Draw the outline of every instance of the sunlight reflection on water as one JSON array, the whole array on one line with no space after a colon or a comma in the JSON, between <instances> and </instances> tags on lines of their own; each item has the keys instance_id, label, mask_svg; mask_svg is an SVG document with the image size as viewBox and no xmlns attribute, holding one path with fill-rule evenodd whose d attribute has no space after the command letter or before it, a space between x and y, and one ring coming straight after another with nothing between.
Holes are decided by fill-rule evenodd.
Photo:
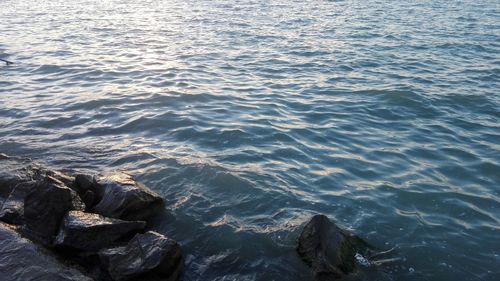
<instances>
[{"instance_id":1,"label":"sunlight reflection on water","mask_svg":"<svg viewBox=\"0 0 500 281\"><path fill-rule=\"evenodd\" d=\"M382 249L396 247L401 261L355 278L369 280L497 280L500 248L497 242L500 218L499 67L499 5L494 1L421 1L412 4L399 1L235 1L10 1L3 1L0 13L0 57L15 61L14 66L0 66L0 152L28 156L60 168L108 170L125 169L138 175L141 181L163 195L174 218L164 224L165 230L182 243L187 259L185 280L306 280L312 277L295 253L295 240L302 225L314 213L324 213Z\"/></svg>"}]
</instances>

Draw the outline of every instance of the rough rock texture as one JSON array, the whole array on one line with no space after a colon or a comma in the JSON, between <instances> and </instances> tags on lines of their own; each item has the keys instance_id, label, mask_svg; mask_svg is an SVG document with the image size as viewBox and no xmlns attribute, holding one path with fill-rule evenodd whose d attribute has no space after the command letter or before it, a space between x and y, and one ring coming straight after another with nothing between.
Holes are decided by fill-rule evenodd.
<instances>
[{"instance_id":1,"label":"rough rock texture","mask_svg":"<svg viewBox=\"0 0 500 281\"><path fill-rule=\"evenodd\" d=\"M24 200L24 218L25 222L23 230L29 238L46 245L50 245L57 232L60 223L63 217L72 207L72 199L71 190L60 181L47 175L44 180L37 183L33 190L28 194Z\"/></svg>"},{"instance_id":2,"label":"rough rock texture","mask_svg":"<svg viewBox=\"0 0 500 281\"><path fill-rule=\"evenodd\" d=\"M125 221L117 219L106 218L100 215L91 213L87 213L79 211L70 211L65 215L54 244L60 246L64 246L87 251L96 251L105 247L113 246L113 243L125 236L133 234L143 229L147 224L142 221Z\"/></svg>"},{"instance_id":3,"label":"rough rock texture","mask_svg":"<svg viewBox=\"0 0 500 281\"><path fill-rule=\"evenodd\" d=\"M86 175L76 175L76 181L80 195L86 200L92 211L107 217L118 218L128 220L145 220L153 215L162 211L164 206L163 200L160 196L143 185L137 182L128 174L118 172L97 178Z\"/></svg>"},{"instance_id":4,"label":"rough rock texture","mask_svg":"<svg viewBox=\"0 0 500 281\"><path fill-rule=\"evenodd\" d=\"M359 238L339 228L324 215L315 215L307 224L304 228L299 238L297 251L303 260L310 266L317 277L328 280L340 278L347 274L357 271L357 265L355 255L358 252L369 246Z\"/></svg>"},{"instance_id":5,"label":"rough rock texture","mask_svg":"<svg viewBox=\"0 0 500 281\"><path fill-rule=\"evenodd\" d=\"M179 245L174 241L158 233L135 234L144 229L146 224L143 220L163 210L163 198L137 182L129 174L117 173L101 177L82 175L71 177L60 172L44 168L26 159L0 154L0 221L20 225L17 227L0 222L0 280L89 280L93 278L100 281L123 280L175 280L179 277L183 263ZM68 267L68 262L86 271L84 275L74 267ZM23 239L16 233L21 232Z\"/></svg>"},{"instance_id":6,"label":"rough rock texture","mask_svg":"<svg viewBox=\"0 0 500 281\"><path fill-rule=\"evenodd\" d=\"M5 281L28 281L32 280L41 281L61 281L65 280L84 281L90 281L92 280L76 269L67 266L59 262L51 255L43 249L26 239L21 237L13 228L6 224L0 222L0 280Z\"/></svg>"},{"instance_id":7,"label":"rough rock texture","mask_svg":"<svg viewBox=\"0 0 500 281\"><path fill-rule=\"evenodd\" d=\"M100 259L106 267L111 277L116 281L129 280L139 277L143 277L146 273L149 278L159 278L162 280L176 280L178 279L183 266L181 250L177 242L158 233L150 231L144 234L137 234L126 246L100 250L99 255Z\"/></svg>"},{"instance_id":8,"label":"rough rock texture","mask_svg":"<svg viewBox=\"0 0 500 281\"><path fill-rule=\"evenodd\" d=\"M11 157L4 155L0 155L0 202L4 202L0 206L0 220L9 223L16 224L20 224L24 223L24 216L25 200L27 196L41 186L45 186L45 182L50 178L58 182L59 185L68 186L73 186L73 179L70 177L59 172L43 168L25 159ZM76 192L70 189L71 197L71 209L81 210L85 210L85 205Z\"/></svg>"}]
</instances>

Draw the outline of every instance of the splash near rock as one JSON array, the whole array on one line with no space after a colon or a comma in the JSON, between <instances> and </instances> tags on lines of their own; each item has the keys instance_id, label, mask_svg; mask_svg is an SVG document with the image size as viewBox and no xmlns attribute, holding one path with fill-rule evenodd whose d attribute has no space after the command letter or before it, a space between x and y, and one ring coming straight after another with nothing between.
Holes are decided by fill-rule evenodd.
<instances>
[{"instance_id":1,"label":"splash near rock","mask_svg":"<svg viewBox=\"0 0 500 281\"><path fill-rule=\"evenodd\" d=\"M298 244L297 251L303 260L307 263L318 278L325 280L339 279L346 275L356 272L358 268L357 260L356 256L361 252L367 252L369 248L368 244L358 237L340 228L331 221L324 215L315 215L305 226L298 240Z\"/></svg>"}]
</instances>

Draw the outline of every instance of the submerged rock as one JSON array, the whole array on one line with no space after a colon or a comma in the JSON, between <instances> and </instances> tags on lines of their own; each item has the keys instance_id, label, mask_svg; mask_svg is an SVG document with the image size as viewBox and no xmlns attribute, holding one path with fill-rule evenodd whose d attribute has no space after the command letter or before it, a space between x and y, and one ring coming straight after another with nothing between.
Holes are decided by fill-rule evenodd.
<instances>
[{"instance_id":1,"label":"submerged rock","mask_svg":"<svg viewBox=\"0 0 500 281\"><path fill-rule=\"evenodd\" d=\"M128 220L145 220L153 215L162 211L164 206L163 199L156 193L152 191L145 186L135 181L131 175L118 172L101 177L94 177L86 175L76 175L76 181L80 195L86 202L90 206L92 211L107 217L118 218Z\"/></svg>"},{"instance_id":2,"label":"submerged rock","mask_svg":"<svg viewBox=\"0 0 500 281\"><path fill-rule=\"evenodd\" d=\"M99 256L113 280L118 281L128 280L143 276L147 276L149 278L174 281L179 278L183 265L183 261L180 247L177 242L158 233L151 231L144 234L137 234L126 246L100 250Z\"/></svg>"},{"instance_id":3,"label":"submerged rock","mask_svg":"<svg viewBox=\"0 0 500 281\"><path fill-rule=\"evenodd\" d=\"M22 237L10 226L0 222L0 279L3 281L17 281L21 280L26 281L32 280L43 281L73 281L91 281L91 279L75 268L70 267L61 263L49 253L42 248Z\"/></svg>"},{"instance_id":4,"label":"submerged rock","mask_svg":"<svg viewBox=\"0 0 500 281\"><path fill-rule=\"evenodd\" d=\"M315 215L305 226L299 238L297 251L303 260L310 266L317 277L326 280L337 279L342 277L357 270L356 253L363 252L370 247L364 241L348 232L339 228L324 215Z\"/></svg>"},{"instance_id":5,"label":"submerged rock","mask_svg":"<svg viewBox=\"0 0 500 281\"><path fill-rule=\"evenodd\" d=\"M23 229L27 236L45 245L50 245L59 227L59 225L63 217L72 207L72 199L71 190L60 181L47 175L44 180L36 183L35 187L26 197L24 201L24 219L25 223Z\"/></svg>"},{"instance_id":6,"label":"submerged rock","mask_svg":"<svg viewBox=\"0 0 500 281\"><path fill-rule=\"evenodd\" d=\"M91 213L87 213L79 211L70 211L65 215L54 244L60 246L70 247L76 249L90 251L96 251L105 247L113 246L112 244L122 237L133 234L143 229L147 224L142 221L126 221L118 219L106 218L100 215Z\"/></svg>"}]
</instances>

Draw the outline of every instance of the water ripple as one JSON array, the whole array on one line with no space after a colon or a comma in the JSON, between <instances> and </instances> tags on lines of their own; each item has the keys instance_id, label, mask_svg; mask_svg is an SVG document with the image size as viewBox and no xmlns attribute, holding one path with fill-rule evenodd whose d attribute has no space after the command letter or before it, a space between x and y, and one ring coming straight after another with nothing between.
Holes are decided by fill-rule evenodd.
<instances>
[{"instance_id":1,"label":"water ripple","mask_svg":"<svg viewBox=\"0 0 500 281\"><path fill-rule=\"evenodd\" d=\"M396 248L403 261L383 269L366 270L354 279L364 280L498 280L500 205L500 94L500 60L499 5L494 1L325 1L204 1L5 1L0 11L2 38L0 56L16 63L7 67L0 65L0 152L31 157L58 168L91 170L127 169L140 175L140 180L165 196L171 217L157 226L180 241L186 254L186 280L308 280L313 278L295 253L295 239L306 220L314 213L324 213L381 248Z\"/></svg>"}]
</instances>

